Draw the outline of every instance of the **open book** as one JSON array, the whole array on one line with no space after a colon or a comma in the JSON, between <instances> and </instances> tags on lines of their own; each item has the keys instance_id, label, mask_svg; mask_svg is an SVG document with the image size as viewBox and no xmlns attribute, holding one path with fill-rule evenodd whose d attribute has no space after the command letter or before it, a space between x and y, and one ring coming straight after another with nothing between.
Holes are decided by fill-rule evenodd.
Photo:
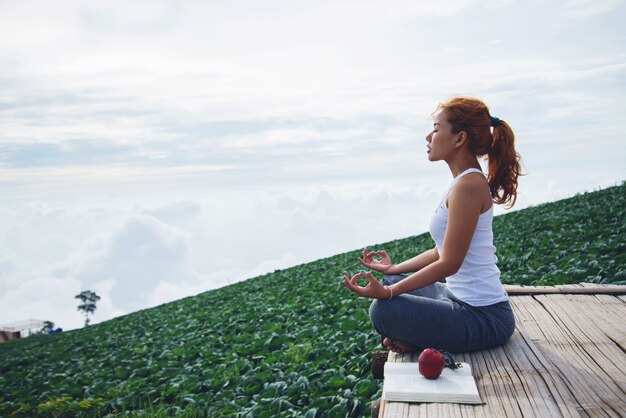
<instances>
[{"instance_id":1,"label":"open book","mask_svg":"<svg viewBox=\"0 0 626 418\"><path fill-rule=\"evenodd\" d=\"M383 399L389 401L412 402L448 402L453 403L476 404L482 403L477 388L475 380L472 374L470 365L466 363L461 363L461 367L456 369L445 368L440 376L436 379L427 379L420 374L417 362L406 362L402 363L392 362L385 362L384 369Z\"/></svg>"}]
</instances>

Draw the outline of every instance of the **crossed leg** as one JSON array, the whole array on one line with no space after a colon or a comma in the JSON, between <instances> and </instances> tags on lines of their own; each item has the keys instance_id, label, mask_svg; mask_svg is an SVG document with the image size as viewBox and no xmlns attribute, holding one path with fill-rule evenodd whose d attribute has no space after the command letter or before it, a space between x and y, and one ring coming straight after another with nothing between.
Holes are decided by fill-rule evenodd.
<instances>
[{"instance_id":1,"label":"crossed leg","mask_svg":"<svg viewBox=\"0 0 626 418\"><path fill-rule=\"evenodd\" d=\"M515 320L510 304L506 301L483 307L473 307L454 298L443 283L437 282L429 286L397 296L390 300L374 300L370 306L370 318L375 329L383 338L383 345L391 351L402 353L433 347L455 353L478 350L502 345L509 339L515 329ZM405 278L401 275L392 276L382 278L382 284L390 285Z\"/></svg>"}]
</instances>

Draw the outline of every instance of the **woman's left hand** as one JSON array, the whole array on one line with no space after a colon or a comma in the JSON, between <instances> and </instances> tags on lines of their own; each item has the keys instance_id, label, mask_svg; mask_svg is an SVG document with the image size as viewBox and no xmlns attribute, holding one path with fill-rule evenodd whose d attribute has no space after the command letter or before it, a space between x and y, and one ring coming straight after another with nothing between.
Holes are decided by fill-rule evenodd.
<instances>
[{"instance_id":1,"label":"woman's left hand","mask_svg":"<svg viewBox=\"0 0 626 418\"><path fill-rule=\"evenodd\" d=\"M389 289L381 284L370 272L362 272L358 273L350 278L348 272L344 272L344 283L348 289L360 296L377 299L388 299L391 294ZM363 278L367 279L368 283L366 286L362 287L358 285L357 281L359 278Z\"/></svg>"},{"instance_id":2,"label":"woman's left hand","mask_svg":"<svg viewBox=\"0 0 626 418\"><path fill-rule=\"evenodd\" d=\"M382 273L387 273L392 266L391 258L385 250L380 251L376 251L368 252L367 248L363 248L363 257L358 259L359 262L366 267ZM381 256L381 259L374 258L374 256Z\"/></svg>"}]
</instances>

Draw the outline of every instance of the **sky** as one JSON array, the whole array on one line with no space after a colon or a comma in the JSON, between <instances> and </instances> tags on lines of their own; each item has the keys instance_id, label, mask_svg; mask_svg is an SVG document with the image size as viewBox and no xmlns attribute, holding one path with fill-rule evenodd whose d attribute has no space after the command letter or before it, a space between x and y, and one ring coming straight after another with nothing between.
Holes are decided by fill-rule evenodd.
<instances>
[{"instance_id":1,"label":"sky","mask_svg":"<svg viewBox=\"0 0 626 418\"><path fill-rule=\"evenodd\" d=\"M425 137L432 128L432 114L439 103L457 95L478 97L514 129L525 172L515 210L615 185L626 180L626 117L626 57L625 2L582 0L303 1L17 1L0 0L0 325L31 318L51 321L67 330L84 325L74 296L88 288L101 296L92 324L274 271L348 251L426 232L431 213L452 177L444 162L427 162Z\"/></svg>"}]
</instances>

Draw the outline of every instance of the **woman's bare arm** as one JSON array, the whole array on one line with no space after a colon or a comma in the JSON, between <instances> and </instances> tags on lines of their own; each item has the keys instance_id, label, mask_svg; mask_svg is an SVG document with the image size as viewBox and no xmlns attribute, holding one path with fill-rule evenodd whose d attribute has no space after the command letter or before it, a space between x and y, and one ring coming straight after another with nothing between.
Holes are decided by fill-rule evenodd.
<instances>
[{"instance_id":1,"label":"woman's bare arm","mask_svg":"<svg viewBox=\"0 0 626 418\"><path fill-rule=\"evenodd\" d=\"M414 272L418 271L436 261L440 258L436 247L432 248L432 249L425 251L418 255L412 258L400 263L396 265L392 265L386 272L386 274L401 274L410 272Z\"/></svg>"}]
</instances>

